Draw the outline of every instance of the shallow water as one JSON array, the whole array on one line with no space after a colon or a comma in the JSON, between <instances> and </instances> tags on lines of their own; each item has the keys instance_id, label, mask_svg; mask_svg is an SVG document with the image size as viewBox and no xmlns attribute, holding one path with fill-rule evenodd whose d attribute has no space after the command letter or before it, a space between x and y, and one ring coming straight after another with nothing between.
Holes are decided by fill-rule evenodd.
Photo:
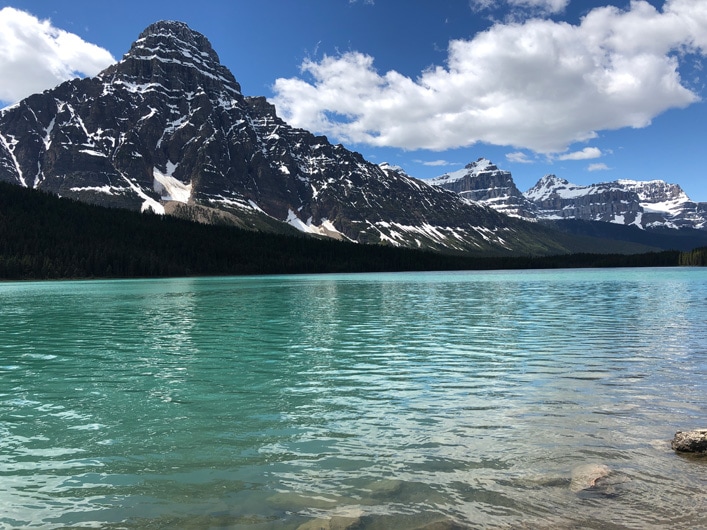
<instances>
[{"instance_id":1,"label":"shallow water","mask_svg":"<svg viewBox=\"0 0 707 530\"><path fill-rule=\"evenodd\" d=\"M707 460L677 456L668 445L675 431L707 426L707 269L644 269L353 275L21 283L0 283L0 528L296 528L317 518L348 517L362 528L420 528L437 522L441 528L707 528ZM572 482L572 470L587 464L609 467L610 474L584 489Z\"/></svg>"}]
</instances>

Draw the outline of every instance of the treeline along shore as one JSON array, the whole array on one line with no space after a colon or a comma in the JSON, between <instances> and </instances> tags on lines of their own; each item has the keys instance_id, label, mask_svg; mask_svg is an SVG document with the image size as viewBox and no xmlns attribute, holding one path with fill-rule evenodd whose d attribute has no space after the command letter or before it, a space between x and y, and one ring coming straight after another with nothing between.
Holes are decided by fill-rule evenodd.
<instances>
[{"instance_id":1,"label":"treeline along shore","mask_svg":"<svg viewBox=\"0 0 707 530\"><path fill-rule=\"evenodd\" d=\"M37 279L115 278L217 275L289 274L320 273L454 270L470 270L702 265L707 264L707 248L696 249L690 252L668 251L626 255L585 253L550 256L475 256L446 254L377 245L367 245L302 236L278 235L223 226L205 225L176 218L95 206L0 182L0 279L9 280Z\"/></svg>"}]
</instances>

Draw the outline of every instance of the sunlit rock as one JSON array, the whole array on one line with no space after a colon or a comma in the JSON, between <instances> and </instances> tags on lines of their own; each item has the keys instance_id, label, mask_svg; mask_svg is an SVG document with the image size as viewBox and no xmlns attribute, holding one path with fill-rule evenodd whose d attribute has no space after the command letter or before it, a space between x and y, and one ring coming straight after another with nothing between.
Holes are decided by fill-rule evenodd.
<instances>
[{"instance_id":1,"label":"sunlit rock","mask_svg":"<svg viewBox=\"0 0 707 530\"><path fill-rule=\"evenodd\" d=\"M684 431L677 431L671 444L672 449L678 452L697 453L707 454L707 429L694 429L696 430Z\"/></svg>"}]
</instances>

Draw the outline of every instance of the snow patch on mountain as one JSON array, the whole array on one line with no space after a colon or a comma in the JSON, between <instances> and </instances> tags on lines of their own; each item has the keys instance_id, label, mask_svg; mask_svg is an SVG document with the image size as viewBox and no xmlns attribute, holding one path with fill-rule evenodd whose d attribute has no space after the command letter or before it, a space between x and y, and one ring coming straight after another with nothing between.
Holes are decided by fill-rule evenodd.
<instances>
[{"instance_id":1,"label":"snow patch on mountain","mask_svg":"<svg viewBox=\"0 0 707 530\"><path fill-rule=\"evenodd\" d=\"M89 192L100 193L110 195L114 195L124 191L127 188L115 186L106 185L102 186L96 186L74 187L68 188L73 192Z\"/></svg>"},{"instance_id":2,"label":"snow patch on mountain","mask_svg":"<svg viewBox=\"0 0 707 530\"><path fill-rule=\"evenodd\" d=\"M167 201L176 201L184 203L188 203L191 196L192 188L192 184L183 182L173 176L178 165L168 161L165 172L161 172L156 166L153 170L153 176L154 180L153 187L154 191L161 194L161 199Z\"/></svg>"},{"instance_id":3,"label":"snow patch on mountain","mask_svg":"<svg viewBox=\"0 0 707 530\"><path fill-rule=\"evenodd\" d=\"M327 219L322 219L322 222L318 225L313 224L311 217L307 222L302 221L295 212L290 209L288 212L288 216L286 222L301 232L339 239L349 239L337 229L331 221Z\"/></svg>"},{"instance_id":4,"label":"snow patch on mountain","mask_svg":"<svg viewBox=\"0 0 707 530\"><path fill-rule=\"evenodd\" d=\"M21 166L14 152L15 148L18 143L17 139L13 136L8 134L4 135L0 133L0 146L2 146L8 154L12 162L12 168L16 173L18 179L21 185L26 188L27 184L22 171Z\"/></svg>"}]
</instances>

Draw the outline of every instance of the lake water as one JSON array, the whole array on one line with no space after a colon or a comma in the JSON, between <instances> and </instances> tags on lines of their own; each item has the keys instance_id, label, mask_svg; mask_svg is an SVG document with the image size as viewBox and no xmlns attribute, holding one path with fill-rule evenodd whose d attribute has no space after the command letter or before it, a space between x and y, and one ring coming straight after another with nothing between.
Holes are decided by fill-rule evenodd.
<instances>
[{"instance_id":1,"label":"lake water","mask_svg":"<svg viewBox=\"0 0 707 530\"><path fill-rule=\"evenodd\" d=\"M0 283L0 528L328 528L398 529L507 528L707 528L707 459L676 455L668 444L676 431L707 426L707 268L348 275L19 283ZM608 466L610 473L590 487L591 478L572 481L573 470L584 465Z\"/></svg>"}]
</instances>

